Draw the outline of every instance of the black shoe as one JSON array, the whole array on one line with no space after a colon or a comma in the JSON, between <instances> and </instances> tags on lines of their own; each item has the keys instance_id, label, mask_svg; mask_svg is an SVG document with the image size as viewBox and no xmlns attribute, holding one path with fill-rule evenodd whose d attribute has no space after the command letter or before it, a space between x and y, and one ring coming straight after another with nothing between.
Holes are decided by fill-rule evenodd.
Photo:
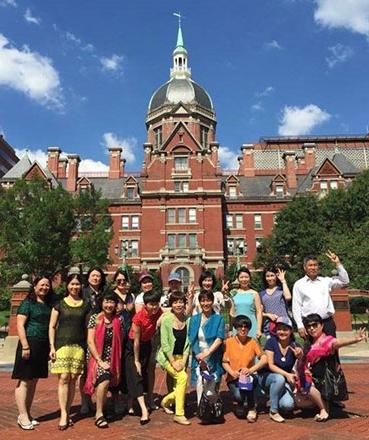
<instances>
[{"instance_id":1,"label":"black shoe","mask_svg":"<svg viewBox=\"0 0 369 440\"><path fill-rule=\"evenodd\" d=\"M140 420L140 425L143 426L149 423L151 420L149 417L148 419Z\"/></svg>"}]
</instances>

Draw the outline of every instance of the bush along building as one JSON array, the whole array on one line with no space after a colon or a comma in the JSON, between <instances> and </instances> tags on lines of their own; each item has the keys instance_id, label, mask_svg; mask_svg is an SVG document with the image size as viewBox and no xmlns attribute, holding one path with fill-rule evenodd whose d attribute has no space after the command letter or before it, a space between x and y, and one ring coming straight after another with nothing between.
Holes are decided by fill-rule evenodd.
<instances>
[{"instance_id":1,"label":"bush along building","mask_svg":"<svg viewBox=\"0 0 369 440\"><path fill-rule=\"evenodd\" d=\"M181 273L185 284L192 280L197 280L203 267L214 269L219 276L223 274L225 266L236 262L251 267L261 239L271 232L276 214L294 195L312 191L323 196L328 192L348 185L362 169L368 168L369 154L369 136L313 136L261 138L258 143L246 143L241 146L238 170L222 170L219 160L219 146L216 136L217 121L213 102L207 91L193 80L180 26L169 80L155 91L150 100L146 117L147 139L143 146L144 158L142 169L137 173L126 172L121 148L109 148L109 171L105 173L79 173L80 157L76 154L63 157L59 147L49 147L47 167L43 168L26 155L0 179L2 186L9 187L18 178L30 179L36 176L43 178L52 186L59 184L72 193L93 189L101 191L103 197L109 200L114 234L110 249L111 264L108 271L113 272L122 264L129 264L138 270L151 269L160 270L165 288L168 274L174 270Z\"/></svg>"}]
</instances>

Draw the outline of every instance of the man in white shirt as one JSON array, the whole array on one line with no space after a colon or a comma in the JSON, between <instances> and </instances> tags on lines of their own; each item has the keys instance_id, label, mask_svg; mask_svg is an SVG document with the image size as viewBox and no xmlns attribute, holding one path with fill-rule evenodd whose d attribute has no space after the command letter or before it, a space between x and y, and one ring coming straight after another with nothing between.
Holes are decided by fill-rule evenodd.
<instances>
[{"instance_id":1,"label":"man in white shirt","mask_svg":"<svg viewBox=\"0 0 369 440\"><path fill-rule=\"evenodd\" d=\"M325 277L319 276L319 263L316 257L309 256L304 258L304 266L305 276L294 283L292 301L292 308L293 316L297 325L299 334L303 339L307 335L302 321L304 317L314 313L319 314L323 320L324 328L324 332L329 335L336 336L336 327L333 318L335 311L332 299L330 295L331 290L337 288L341 288L349 283L349 278L347 272L342 265L338 256L329 251L325 254L336 266L337 272L337 276L331 277Z\"/></svg>"}]
</instances>

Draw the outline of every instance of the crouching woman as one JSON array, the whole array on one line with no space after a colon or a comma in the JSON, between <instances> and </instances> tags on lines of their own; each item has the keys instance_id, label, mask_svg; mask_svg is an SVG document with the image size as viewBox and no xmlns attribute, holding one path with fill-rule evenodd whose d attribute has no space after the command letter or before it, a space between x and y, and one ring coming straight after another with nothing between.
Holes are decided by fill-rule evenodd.
<instances>
[{"instance_id":1,"label":"crouching woman","mask_svg":"<svg viewBox=\"0 0 369 440\"><path fill-rule=\"evenodd\" d=\"M91 315L88 325L88 359L87 376L84 388L84 393L91 396L96 390L96 404L95 425L99 428L108 428L107 420L104 418L103 409L109 386L115 387L120 384L121 370L122 342L124 329L124 322L116 315L116 309L118 302L118 296L113 292L106 292L102 299L102 312Z\"/></svg>"}]
</instances>

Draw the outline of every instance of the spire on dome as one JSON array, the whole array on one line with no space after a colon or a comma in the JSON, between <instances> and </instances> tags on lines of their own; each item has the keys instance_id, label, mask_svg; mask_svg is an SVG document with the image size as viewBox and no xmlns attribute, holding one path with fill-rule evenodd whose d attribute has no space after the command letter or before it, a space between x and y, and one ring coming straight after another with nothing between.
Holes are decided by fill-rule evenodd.
<instances>
[{"instance_id":1,"label":"spire on dome","mask_svg":"<svg viewBox=\"0 0 369 440\"><path fill-rule=\"evenodd\" d=\"M184 46L183 35L181 26L182 16L180 13L173 13L174 16L178 17L178 28L176 48L173 52L173 68L171 68L170 73L171 77L180 78L189 78L191 75L191 71L187 65L188 57L187 51Z\"/></svg>"}]
</instances>

